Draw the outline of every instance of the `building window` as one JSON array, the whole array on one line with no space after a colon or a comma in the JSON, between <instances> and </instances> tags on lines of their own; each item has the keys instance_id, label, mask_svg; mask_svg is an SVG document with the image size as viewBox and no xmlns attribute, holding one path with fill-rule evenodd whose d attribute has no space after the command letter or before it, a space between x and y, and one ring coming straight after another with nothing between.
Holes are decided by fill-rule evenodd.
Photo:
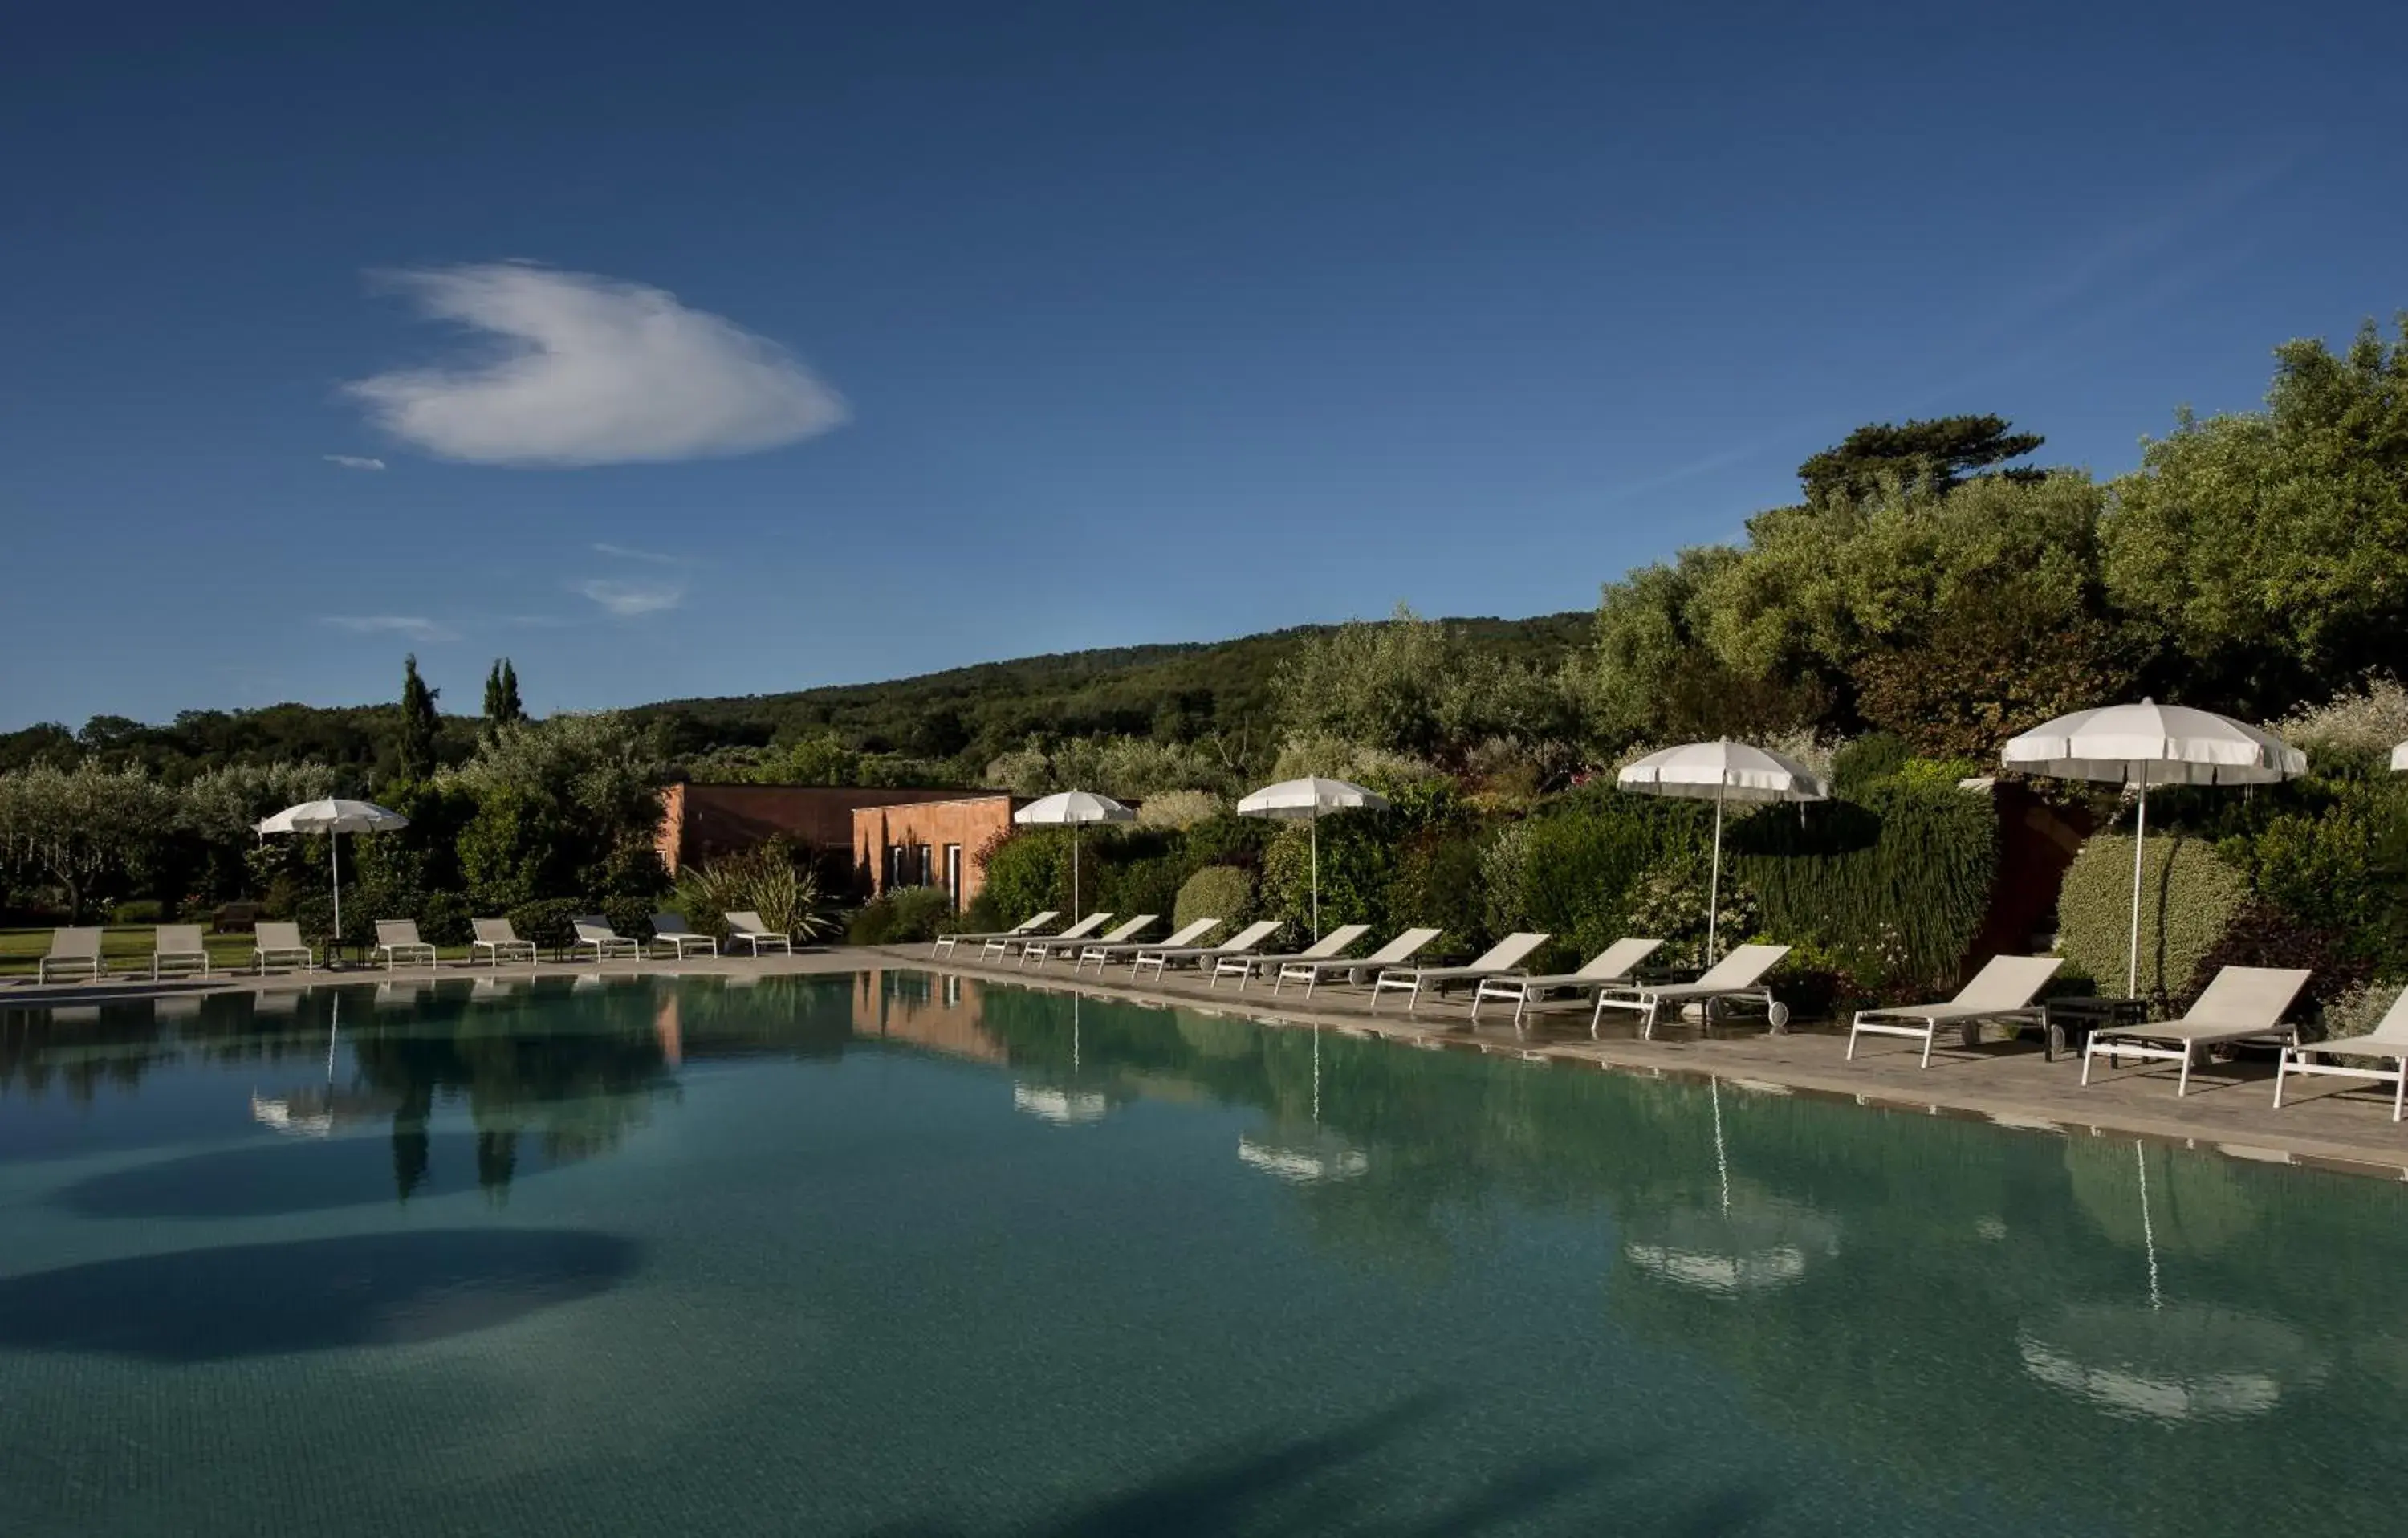
<instances>
[{"instance_id":1,"label":"building window","mask_svg":"<svg viewBox=\"0 0 2408 1538\"><path fill-rule=\"evenodd\" d=\"M948 843L944 848L944 886L951 898L953 910L958 913L963 906L962 883L962 863L963 846L958 843Z\"/></svg>"}]
</instances>

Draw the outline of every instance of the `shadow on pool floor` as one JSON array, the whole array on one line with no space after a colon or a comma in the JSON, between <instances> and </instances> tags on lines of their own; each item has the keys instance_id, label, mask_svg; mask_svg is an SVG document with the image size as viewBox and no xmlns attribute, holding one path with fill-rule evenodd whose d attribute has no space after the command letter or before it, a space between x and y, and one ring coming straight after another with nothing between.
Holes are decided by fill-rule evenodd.
<instances>
[{"instance_id":1,"label":"shadow on pool floor","mask_svg":"<svg viewBox=\"0 0 2408 1538\"><path fill-rule=\"evenodd\" d=\"M394 1200L425 1200L475 1188L504 1196L513 1182L545 1172L550 1164L522 1156L519 1140L508 1133L400 1131L391 1136L291 1141L158 1160L99 1174L63 1187L50 1198L50 1205L84 1216L113 1218L230 1218L290 1215Z\"/></svg>"},{"instance_id":2,"label":"shadow on pool floor","mask_svg":"<svg viewBox=\"0 0 2408 1538\"><path fill-rule=\"evenodd\" d=\"M600 1294L632 1275L641 1260L641 1246L635 1240L585 1229L453 1229L185 1250L54 1269L0 1280L0 1348L110 1354L174 1363L194 1363L273 1354L423 1343L490 1329L544 1309Z\"/></svg>"}]
</instances>

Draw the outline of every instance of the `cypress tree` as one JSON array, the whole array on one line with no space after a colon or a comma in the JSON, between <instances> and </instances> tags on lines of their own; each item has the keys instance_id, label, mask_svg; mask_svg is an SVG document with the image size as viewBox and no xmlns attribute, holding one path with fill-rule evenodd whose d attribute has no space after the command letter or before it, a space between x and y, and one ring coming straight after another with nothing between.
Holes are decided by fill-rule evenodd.
<instances>
[{"instance_id":1,"label":"cypress tree","mask_svg":"<svg viewBox=\"0 0 2408 1538\"><path fill-rule=\"evenodd\" d=\"M438 725L436 705L439 691L429 688L420 677L414 654L406 657L398 748L398 777L405 782L420 782L431 777L436 767L436 743Z\"/></svg>"},{"instance_id":2,"label":"cypress tree","mask_svg":"<svg viewBox=\"0 0 2408 1538\"><path fill-rule=\"evenodd\" d=\"M500 661L500 700L502 708L498 720L515 722L526 719L513 664L507 656Z\"/></svg>"}]
</instances>

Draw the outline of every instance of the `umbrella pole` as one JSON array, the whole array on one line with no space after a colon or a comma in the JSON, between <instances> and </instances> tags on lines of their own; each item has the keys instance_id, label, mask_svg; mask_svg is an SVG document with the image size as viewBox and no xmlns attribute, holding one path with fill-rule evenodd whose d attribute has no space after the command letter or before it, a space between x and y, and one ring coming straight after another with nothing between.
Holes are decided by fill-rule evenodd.
<instances>
[{"instance_id":1,"label":"umbrella pole","mask_svg":"<svg viewBox=\"0 0 2408 1538\"><path fill-rule=\"evenodd\" d=\"M1712 874L1710 879L1709 938L1706 964L1711 969L1716 958L1717 924L1718 920L1719 866L1724 813L1723 798L1719 793L1715 799L1715 820Z\"/></svg>"},{"instance_id":2,"label":"umbrella pole","mask_svg":"<svg viewBox=\"0 0 2408 1538\"><path fill-rule=\"evenodd\" d=\"M1079 850L1080 841L1078 825L1073 822L1073 900L1071 912L1073 924L1081 917L1079 898L1080 892Z\"/></svg>"},{"instance_id":3,"label":"umbrella pole","mask_svg":"<svg viewBox=\"0 0 2408 1538\"><path fill-rule=\"evenodd\" d=\"M1321 936L1318 918L1317 805L1309 820L1311 849L1312 941L1317 943Z\"/></svg>"},{"instance_id":4,"label":"umbrella pole","mask_svg":"<svg viewBox=\"0 0 2408 1538\"><path fill-rule=\"evenodd\" d=\"M2128 959L2128 983L2127 997L2137 997L2137 966L2141 929L2143 867L2143 853L2145 838L2146 778L2144 769L2140 783L2133 870L2132 905Z\"/></svg>"},{"instance_id":5,"label":"umbrella pole","mask_svg":"<svg viewBox=\"0 0 2408 1538\"><path fill-rule=\"evenodd\" d=\"M333 932L329 943L329 964L334 960L334 948L339 945L342 930L340 912L340 890L338 859L339 831L330 831L330 875L332 879L333 903Z\"/></svg>"}]
</instances>

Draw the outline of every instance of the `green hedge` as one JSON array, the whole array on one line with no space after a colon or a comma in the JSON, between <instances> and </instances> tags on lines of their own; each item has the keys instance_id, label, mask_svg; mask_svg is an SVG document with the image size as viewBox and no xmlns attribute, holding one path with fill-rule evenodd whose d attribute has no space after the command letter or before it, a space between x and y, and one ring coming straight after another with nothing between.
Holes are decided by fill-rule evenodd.
<instances>
[{"instance_id":1,"label":"green hedge","mask_svg":"<svg viewBox=\"0 0 2408 1538\"><path fill-rule=\"evenodd\" d=\"M1576 793L1498 832L1487 844L1481 873L1490 932L1537 929L1555 935L1557 959L1582 961L1625 935L1634 933L1635 909L1652 871L1695 866L1697 928L1701 936L1706 896L1704 873L1711 830L1711 810L1697 804L1643 797L1601 786ZM1677 965L1679 957L1662 956L1661 965Z\"/></svg>"},{"instance_id":2,"label":"green hedge","mask_svg":"<svg viewBox=\"0 0 2408 1538\"><path fill-rule=\"evenodd\" d=\"M934 940L953 913L951 896L942 887L914 886L895 889L869 902L853 914L847 928L847 940L853 944L899 944Z\"/></svg>"},{"instance_id":3,"label":"green hedge","mask_svg":"<svg viewBox=\"0 0 2408 1538\"><path fill-rule=\"evenodd\" d=\"M2149 837L2143 856L2141 953L2138 987L2142 996L2172 1001L2184 999L2200 962L2216 947L2250 894L2247 876L2218 856L2207 842L2177 832ZM2086 841L2067 873L2059 899L2058 952L2068 959L2069 969L2089 977L2103 992L2121 994L2126 984L2132 897L2133 840L2128 835L2101 833Z\"/></svg>"},{"instance_id":4,"label":"green hedge","mask_svg":"<svg viewBox=\"0 0 2408 1538\"><path fill-rule=\"evenodd\" d=\"M1728 833L1725 880L1736 875L1757 897L1764 937L1826 952L1859 990L1883 997L1950 992L1989 904L1999 861L1997 814L1989 797L1927 781L1896 779L1870 785L1855 799L1765 810Z\"/></svg>"},{"instance_id":5,"label":"green hedge","mask_svg":"<svg viewBox=\"0 0 2408 1538\"><path fill-rule=\"evenodd\" d=\"M1210 938L1224 938L1256 916L1255 882L1252 872L1236 866L1211 866L1196 872L1179 888L1172 913L1173 928L1182 927L1197 919L1210 916L1222 920L1223 927Z\"/></svg>"}]
</instances>

